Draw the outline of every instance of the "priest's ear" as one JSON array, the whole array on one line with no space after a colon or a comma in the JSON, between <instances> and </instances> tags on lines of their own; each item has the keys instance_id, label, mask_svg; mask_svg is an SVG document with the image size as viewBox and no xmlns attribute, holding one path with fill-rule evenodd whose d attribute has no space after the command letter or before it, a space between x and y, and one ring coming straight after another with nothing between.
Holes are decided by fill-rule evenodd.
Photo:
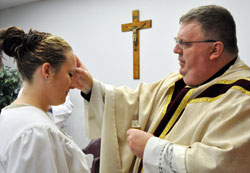
<instances>
[{"instance_id":1,"label":"priest's ear","mask_svg":"<svg viewBox=\"0 0 250 173\"><path fill-rule=\"evenodd\" d=\"M211 51L210 60L215 60L219 58L222 53L224 48L224 44L220 41L216 41L218 42L213 43L213 46Z\"/></svg>"},{"instance_id":2,"label":"priest's ear","mask_svg":"<svg viewBox=\"0 0 250 173\"><path fill-rule=\"evenodd\" d=\"M47 62L43 64L41 68L42 74L42 75L46 81L51 81L49 80L53 79L54 73L54 69L53 71L54 68L50 65L51 64Z\"/></svg>"}]
</instances>

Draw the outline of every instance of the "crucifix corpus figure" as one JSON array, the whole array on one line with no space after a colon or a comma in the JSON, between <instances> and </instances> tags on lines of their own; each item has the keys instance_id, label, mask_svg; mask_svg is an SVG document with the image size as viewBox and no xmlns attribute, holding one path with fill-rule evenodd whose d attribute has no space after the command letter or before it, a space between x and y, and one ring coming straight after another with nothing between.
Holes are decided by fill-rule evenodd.
<instances>
[{"instance_id":1,"label":"crucifix corpus figure","mask_svg":"<svg viewBox=\"0 0 250 173\"><path fill-rule=\"evenodd\" d=\"M140 72L139 68L140 64L139 59L139 30L142 29L151 28L152 26L152 20L140 21L139 20L139 10L134 10L132 13L132 18L133 22L131 23L126 24L122 24L122 32L131 31L133 31L133 71L134 79L140 79Z\"/></svg>"}]
</instances>

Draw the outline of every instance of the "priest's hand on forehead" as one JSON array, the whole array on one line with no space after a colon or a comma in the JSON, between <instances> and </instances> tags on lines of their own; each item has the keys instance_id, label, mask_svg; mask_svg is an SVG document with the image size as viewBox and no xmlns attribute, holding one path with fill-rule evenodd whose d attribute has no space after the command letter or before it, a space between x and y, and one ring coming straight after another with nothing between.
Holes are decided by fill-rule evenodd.
<instances>
[{"instance_id":1,"label":"priest's hand on forehead","mask_svg":"<svg viewBox=\"0 0 250 173\"><path fill-rule=\"evenodd\" d=\"M72 78L72 79L74 83L76 88L80 89L83 93L88 94L92 88L93 83L93 79L91 75L88 71L86 67L85 67L77 56L76 57L76 70Z\"/></svg>"}]
</instances>

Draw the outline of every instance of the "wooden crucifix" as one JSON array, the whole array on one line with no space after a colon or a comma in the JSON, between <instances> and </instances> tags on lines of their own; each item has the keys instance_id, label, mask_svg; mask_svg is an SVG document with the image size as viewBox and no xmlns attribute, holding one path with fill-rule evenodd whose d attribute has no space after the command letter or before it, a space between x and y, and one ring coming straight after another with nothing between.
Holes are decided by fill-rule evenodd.
<instances>
[{"instance_id":1,"label":"wooden crucifix","mask_svg":"<svg viewBox=\"0 0 250 173\"><path fill-rule=\"evenodd\" d=\"M139 43L139 30L142 29L151 28L151 26L152 20L140 21L139 20L139 10L136 10L132 11L132 18L133 22L131 23L123 24L121 25L122 29L122 32L131 31L133 31L133 75L134 79L140 79L140 63L139 52L140 48Z\"/></svg>"}]
</instances>

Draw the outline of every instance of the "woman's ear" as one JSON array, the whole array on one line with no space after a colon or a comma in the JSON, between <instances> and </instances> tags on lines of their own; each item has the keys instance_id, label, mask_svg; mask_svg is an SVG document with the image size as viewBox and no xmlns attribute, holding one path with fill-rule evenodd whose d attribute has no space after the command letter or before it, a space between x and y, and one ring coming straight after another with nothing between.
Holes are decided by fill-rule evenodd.
<instances>
[{"instance_id":1,"label":"woman's ear","mask_svg":"<svg viewBox=\"0 0 250 173\"><path fill-rule=\"evenodd\" d=\"M53 71L53 67L47 62L43 64L41 68L42 74L42 75L46 81L50 81L53 77L53 73L54 75Z\"/></svg>"},{"instance_id":2,"label":"woman's ear","mask_svg":"<svg viewBox=\"0 0 250 173\"><path fill-rule=\"evenodd\" d=\"M219 58L222 53L224 48L224 44L220 41L217 41L219 42L215 42L213 45L213 48L211 52L210 59L211 60L215 60Z\"/></svg>"}]
</instances>

